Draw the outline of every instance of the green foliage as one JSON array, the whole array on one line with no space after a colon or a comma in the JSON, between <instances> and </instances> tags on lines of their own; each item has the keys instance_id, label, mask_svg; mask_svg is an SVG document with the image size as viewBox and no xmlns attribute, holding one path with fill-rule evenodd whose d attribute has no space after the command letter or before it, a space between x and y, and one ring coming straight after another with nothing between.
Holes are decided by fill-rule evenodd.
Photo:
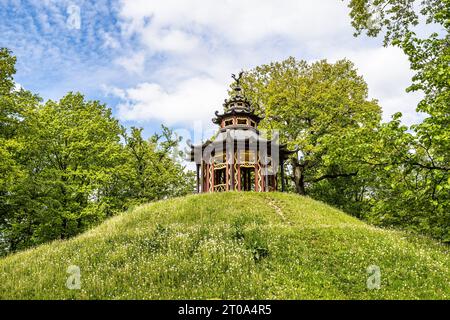
<instances>
[{"instance_id":1,"label":"green foliage","mask_svg":"<svg viewBox=\"0 0 450 320\"><path fill-rule=\"evenodd\" d=\"M27 174L26 178L17 186L16 194L10 197L14 214L9 217L5 233L10 240L12 251L57 238L66 238L74 235L114 213L105 196L109 192L104 188L111 183L112 174L120 162L121 146L119 142L119 136L123 130L116 120L111 117L111 110L95 101L87 103L81 94L69 93L58 102L50 101L29 111L22 121L17 141L27 147L16 154Z\"/></svg>"},{"instance_id":2,"label":"green foliage","mask_svg":"<svg viewBox=\"0 0 450 320\"><path fill-rule=\"evenodd\" d=\"M367 85L362 77L358 75L353 64L347 60L341 60L333 64L321 61L309 65L304 61L297 61L294 57L283 61L260 66L244 74L243 85L245 91L257 105L259 112L265 116L260 128L279 130L281 142L287 143L290 148L298 147L302 153L291 159L291 177L298 193L305 194L314 185L322 180L355 175L359 167L354 165L359 156L348 148L350 139L353 144L373 133L373 130L380 121L381 111L376 101L367 100ZM344 150L350 151L343 155Z\"/></svg>"},{"instance_id":3,"label":"green foliage","mask_svg":"<svg viewBox=\"0 0 450 320\"><path fill-rule=\"evenodd\" d=\"M180 163L182 155L178 148L180 137L174 136L173 131L162 125L162 133L153 135L147 141L142 138L142 129L135 128L131 128L131 134L125 137L126 144L125 149L128 161L126 171L127 198L134 203L142 203L150 201L162 199L172 196L180 196L193 192L195 186L194 173L186 170Z\"/></svg>"},{"instance_id":4,"label":"green foliage","mask_svg":"<svg viewBox=\"0 0 450 320\"><path fill-rule=\"evenodd\" d=\"M448 248L430 239L403 232L375 228L322 203L298 195L275 193L231 192L188 196L144 205L109 219L96 228L72 239L50 243L0 259L0 298L7 299L448 299L450 295L449 278L450 274ZM81 290L70 290L65 286L68 277L67 268L71 265L79 266L81 273ZM378 265L381 272L381 286L379 290L369 290L366 284L369 276L366 270L369 265ZM280 217L280 209L285 219ZM235 237L237 228L239 236ZM279 210L273 208L274 203Z\"/></svg>"},{"instance_id":5,"label":"green foliage","mask_svg":"<svg viewBox=\"0 0 450 320\"><path fill-rule=\"evenodd\" d=\"M4 48L0 48L0 256L10 245L9 240L4 231L5 225L9 223L16 207L16 202L20 201L19 190L19 185L23 183L28 178L28 173L20 158L16 155L27 148L27 144L18 139L19 132L23 127L23 119L30 109L34 108L40 100L37 96L33 95L29 92L22 89L16 89L13 77L15 70L15 63L16 59L12 56L10 51Z\"/></svg>"},{"instance_id":6,"label":"green foliage","mask_svg":"<svg viewBox=\"0 0 450 320\"><path fill-rule=\"evenodd\" d=\"M7 95L11 93L14 87L13 75L14 75L16 71L15 67L16 59L11 53L11 51L6 48L0 48L0 92L2 95ZM6 110L2 108L2 112ZM2 113L2 121L4 119Z\"/></svg>"},{"instance_id":7,"label":"green foliage","mask_svg":"<svg viewBox=\"0 0 450 320\"><path fill-rule=\"evenodd\" d=\"M373 210L369 220L382 224L392 224L421 231L434 236L446 242L450 241L450 118L449 110L450 92L450 0L405 1L375 0L370 7L368 0L351 0L349 6L351 10L350 16L357 35L364 31L370 36L377 36L384 31L384 44L396 46L402 49L409 59L411 68L415 73L408 91L423 91L424 97L417 106L417 111L425 114L425 119L420 123L412 126L410 132L399 124L400 114L396 115L391 123L383 126L381 130L382 140L373 146L377 153L377 160L372 157L371 161L376 167L385 167L375 172L378 177L376 186L377 194L372 200ZM418 25L425 26L426 23L439 30L424 36L416 35L414 27ZM377 25L368 23L373 14L379 17Z\"/></svg>"},{"instance_id":8,"label":"green foliage","mask_svg":"<svg viewBox=\"0 0 450 320\"><path fill-rule=\"evenodd\" d=\"M183 195L193 190L193 173L186 171L179 161L179 155L173 156L180 140L172 137L172 132L163 126L163 135L154 135L146 142L141 136L142 129L131 128L131 137L113 116L111 110L97 101L87 101L81 93L69 93L58 101L48 101L42 105L40 98L25 90L16 88L13 80L15 59L7 49L0 49L0 255L22 249L52 240L71 237L136 203Z\"/></svg>"},{"instance_id":9,"label":"green foliage","mask_svg":"<svg viewBox=\"0 0 450 320\"><path fill-rule=\"evenodd\" d=\"M424 92L424 98L417 107L417 111L430 115L421 124L414 126L413 130L417 133L418 143L429 150L438 159L432 159L439 161L442 156L442 160L449 164L450 136L450 121L449 110L450 92L449 88L450 84L450 0L430 0L424 1L406 0L402 1L380 0L373 1L373 6L369 6L370 0L351 0L349 6L351 10L350 16L357 35L365 30L369 36L377 36L382 31L386 31L384 35L384 44L400 47L409 58L411 69L416 72L412 79L412 84L406 91L420 91ZM414 31L414 27L419 24L421 17L428 24L438 27L439 31L431 33L426 37L420 37ZM379 17L379 22L376 28L367 24L375 10Z\"/></svg>"},{"instance_id":10,"label":"green foliage","mask_svg":"<svg viewBox=\"0 0 450 320\"><path fill-rule=\"evenodd\" d=\"M416 137L411 133L407 132L407 127L401 125L399 115L396 115L392 121L381 126L379 132L379 139L371 145L373 150L364 157L372 170L371 174L376 178L371 183L371 197L367 200L371 208L366 212L366 218L370 221L380 225L391 225L416 231L431 235L446 242L450 242L450 178L449 171L437 168L438 162L434 162L430 156L428 149L420 148Z\"/></svg>"}]
</instances>

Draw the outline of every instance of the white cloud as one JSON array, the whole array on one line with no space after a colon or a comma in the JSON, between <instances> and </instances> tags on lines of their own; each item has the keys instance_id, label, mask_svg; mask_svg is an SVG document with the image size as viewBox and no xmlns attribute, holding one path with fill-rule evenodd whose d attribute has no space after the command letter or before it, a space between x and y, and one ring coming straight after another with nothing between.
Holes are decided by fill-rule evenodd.
<instances>
[{"instance_id":1,"label":"white cloud","mask_svg":"<svg viewBox=\"0 0 450 320\"><path fill-rule=\"evenodd\" d=\"M346 57L353 61L368 83L370 97L378 99L384 111L384 120L389 119L390 115L398 111L405 113L405 121L409 124L418 120L415 110L420 95L407 94L405 90L412 76L407 59L399 49L381 47L380 41L374 41L363 38L354 38L346 2L333 0L286 0L282 1L260 0L221 0L213 1L191 0L187 1L165 0L122 0L119 12L122 34L130 39L137 39L137 46L141 56L122 57L116 61L130 72L145 75L137 80L135 85L123 90L126 96L118 107L120 117L125 120L158 120L168 123L189 123L194 120L210 121L214 111L221 108L221 103L225 97L230 74L242 69L249 69L261 64L284 59L290 56L311 61L322 59L334 60ZM144 63L143 55L149 59L150 67Z\"/></svg>"},{"instance_id":2,"label":"white cloud","mask_svg":"<svg viewBox=\"0 0 450 320\"><path fill-rule=\"evenodd\" d=\"M163 30L165 29L156 30L153 28L144 28L142 32L142 40L147 46L153 50L158 51L177 53L183 53L192 52L200 46L199 41L196 36L188 34L188 33L181 30Z\"/></svg>"},{"instance_id":3,"label":"white cloud","mask_svg":"<svg viewBox=\"0 0 450 320\"><path fill-rule=\"evenodd\" d=\"M221 84L209 78L192 78L178 84L173 90L167 91L158 84L145 82L124 91L118 91L117 95L125 93L124 102L118 106L118 113L121 118L125 120L132 120L137 121L158 119L168 124L183 123L193 122L197 120L207 120L204 116L209 115L209 121L213 115L211 110L220 105L221 100L226 94L226 88Z\"/></svg>"},{"instance_id":4,"label":"white cloud","mask_svg":"<svg viewBox=\"0 0 450 320\"><path fill-rule=\"evenodd\" d=\"M231 44L246 45L256 43L270 37L282 36L297 40L311 40L325 35L336 34L347 27L348 20L337 19L348 12L345 2L331 0L311 1L286 0L282 1L258 0L234 1L228 0L204 1L200 0L180 1L176 0L154 0L150 1L142 0L122 0L121 17L127 21L127 31L140 33L144 38L149 35L164 38L158 31L178 32L184 38L200 37L211 35L222 38Z\"/></svg>"},{"instance_id":5,"label":"white cloud","mask_svg":"<svg viewBox=\"0 0 450 320\"><path fill-rule=\"evenodd\" d=\"M409 67L409 62L406 56L399 48L393 47L381 47L356 50L343 50L336 52L332 55L330 60L335 60L345 57L354 62L359 72L368 84L370 98L378 99L383 109L383 119L388 121L393 113L400 112L404 113L404 123L411 124L420 120L420 115L414 111L416 107L422 97L422 93L408 93L404 90L410 85L413 74Z\"/></svg>"},{"instance_id":6,"label":"white cloud","mask_svg":"<svg viewBox=\"0 0 450 320\"><path fill-rule=\"evenodd\" d=\"M120 98L118 99L126 100L127 97L126 94L125 90L124 90L120 88L104 85L101 85L102 89L105 95L114 96Z\"/></svg>"},{"instance_id":7,"label":"white cloud","mask_svg":"<svg viewBox=\"0 0 450 320\"><path fill-rule=\"evenodd\" d=\"M143 72L145 61L145 53L141 51L131 54L132 55L123 56L119 58L117 58L114 62L122 67L130 73L134 73L139 74Z\"/></svg>"},{"instance_id":8,"label":"white cloud","mask_svg":"<svg viewBox=\"0 0 450 320\"><path fill-rule=\"evenodd\" d=\"M108 48L115 49L119 48L120 44L118 40L113 37L110 33L102 31L101 34L103 38L103 47Z\"/></svg>"},{"instance_id":9,"label":"white cloud","mask_svg":"<svg viewBox=\"0 0 450 320\"><path fill-rule=\"evenodd\" d=\"M67 30L67 7L73 0L29 0L29 6L21 6L20 1L4 2L13 12L21 12L20 20L0 21L0 28L7 22L1 33L6 45L12 47L18 56L20 80L27 87L36 84L39 92L46 98L57 98L71 89L96 94L99 89L118 98L118 115L124 120L141 121L152 120L189 125L194 120L202 120L209 124L215 110L220 109L230 80L230 74L262 64L284 59L290 56L311 61L322 59L336 60L346 57L353 61L368 83L370 96L379 100L387 120L393 112L402 111L408 124L417 121L419 115L414 111L421 94L405 93L412 75L407 58L397 49L381 47L381 41L368 39L364 37L354 38L347 7L348 1L332 0L245 0L120 0L116 3L104 0L93 2L81 1L82 24L80 30ZM29 14L27 7L38 14Z\"/></svg>"}]
</instances>

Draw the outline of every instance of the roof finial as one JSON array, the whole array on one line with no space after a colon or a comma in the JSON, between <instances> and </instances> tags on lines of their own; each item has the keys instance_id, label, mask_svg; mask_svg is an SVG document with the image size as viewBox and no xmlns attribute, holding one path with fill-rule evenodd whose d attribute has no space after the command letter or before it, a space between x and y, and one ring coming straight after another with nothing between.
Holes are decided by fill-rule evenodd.
<instances>
[{"instance_id":1,"label":"roof finial","mask_svg":"<svg viewBox=\"0 0 450 320\"><path fill-rule=\"evenodd\" d=\"M238 76L237 78L235 74L232 74L232 78L236 81L236 86L240 87L238 86L240 86L240 81L244 72L245 71L240 71L238 75Z\"/></svg>"}]
</instances>

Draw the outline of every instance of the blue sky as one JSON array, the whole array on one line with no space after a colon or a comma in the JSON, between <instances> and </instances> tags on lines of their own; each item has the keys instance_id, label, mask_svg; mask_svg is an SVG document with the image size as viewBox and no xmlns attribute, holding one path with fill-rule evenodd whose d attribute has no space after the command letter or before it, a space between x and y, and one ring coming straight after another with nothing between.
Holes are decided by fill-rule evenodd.
<instances>
[{"instance_id":1,"label":"blue sky","mask_svg":"<svg viewBox=\"0 0 450 320\"><path fill-rule=\"evenodd\" d=\"M0 47L9 47L17 57L16 83L39 94L45 99L59 99L69 91L80 91L90 99L97 99L108 104L124 125L144 126L145 135L150 135L163 123L175 129L185 129L190 133L195 126L211 130L215 128L210 121L215 111L220 109L231 79L230 74L262 64L292 56L310 61L325 59L332 61L343 58L352 60L369 85L369 96L379 100L384 112L384 120L397 111L404 113L404 123L411 124L419 119L414 110L420 95L404 93L412 74L406 57L397 48L382 48L380 39L354 38L348 15L347 1L333 0L245 0L203 0L141 0L101 1L0 0Z\"/></svg>"}]
</instances>

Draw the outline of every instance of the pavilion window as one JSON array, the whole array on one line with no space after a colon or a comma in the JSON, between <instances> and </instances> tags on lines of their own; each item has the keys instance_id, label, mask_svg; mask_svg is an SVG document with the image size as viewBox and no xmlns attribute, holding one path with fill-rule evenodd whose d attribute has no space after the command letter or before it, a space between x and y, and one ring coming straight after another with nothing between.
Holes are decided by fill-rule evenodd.
<instances>
[{"instance_id":1,"label":"pavilion window","mask_svg":"<svg viewBox=\"0 0 450 320\"><path fill-rule=\"evenodd\" d=\"M253 150L241 150L239 155L239 159L240 163L256 163L256 152Z\"/></svg>"},{"instance_id":2,"label":"pavilion window","mask_svg":"<svg viewBox=\"0 0 450 320\"><path fill-rule=\"evenodd\" d=\"M225 168L221 168L221 169L214 170L214 184L215 186L222 185L226 184L226 170Z\"/></svg>"},{"instance_id":3,"label":"pavilion window","mask_svg":"<svg viewBox=\"0 0 450 320\"><path fill-rule=\"evenodd\" d=\"M225 163L226 159L225 153L222 152L218 153L214 156L214 191L226 191L227 188L226 169L227 164Z\"/></svg>"},{"instance_id":4,"label":"pavilion window","mask_svg":"<svg viewBox=\"0 0 450 320\"><path fill-rule=\"evenodd\" d=\"M229 120L225 120L224 123L225 126L229 126L233 125L233 119L227 119Z\"/></svg>"},{"instance_id":5,"label":"pavilion window","mask_svg":"<svg viewBox=\"0 0 450 320\"><path fill-rule=\"evenodd\" d=\"M238 118L237 120L237 124L240 125L247 125L247 119L243 118Z\"/></svg>"}]
</instances>

